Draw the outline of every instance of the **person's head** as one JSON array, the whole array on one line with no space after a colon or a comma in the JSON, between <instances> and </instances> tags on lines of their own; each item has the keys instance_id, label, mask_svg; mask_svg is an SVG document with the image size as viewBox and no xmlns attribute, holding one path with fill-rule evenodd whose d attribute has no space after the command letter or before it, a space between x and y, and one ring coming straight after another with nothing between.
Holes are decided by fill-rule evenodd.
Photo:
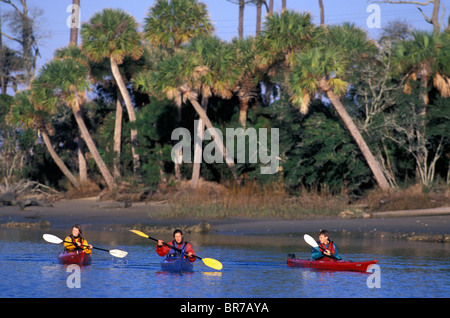
<instances>
[{"instance_id":1,"label":"person's head","mask_svg":"<svg viewBox=\"0 0 450 318\"><path fill-rule=\"evenodd\" d=\"M327 244L329 240L328 230L327 232L327 230L320 230L319 235L319 239L320 243L325 244Z\"/></svg>"},{"instance_id":2,"label":"person's head","mask_svg":"<svg viewBox=\"0 0 450 318\"><path fill-rule=\"evenodd\" d=\"M183 234L181 230L180 229L176 229L173 234L173 236L175 240L178 244L182 242L183 240Z\"/></svg>"},{"instance_id":3,"label":"person's head","mask_svg":"<svg viewBox=\"0 0 450 318\"><path fill-rule=\"evenodd\" d=\"M81 227L77 224L75 224L72 228L72 229L71 233L73 237L78 238L76 237L82 236L82 232Z\"/></svg>"}]
</instances>

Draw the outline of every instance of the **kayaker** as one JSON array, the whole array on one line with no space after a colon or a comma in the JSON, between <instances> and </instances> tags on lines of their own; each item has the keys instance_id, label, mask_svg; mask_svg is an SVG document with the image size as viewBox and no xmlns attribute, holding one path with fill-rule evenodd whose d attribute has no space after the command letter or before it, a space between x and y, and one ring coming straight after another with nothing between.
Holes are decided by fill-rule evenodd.
<instances>
[{"instance_id":1,"label":"kayaker","mask_svg":"<svg viewBox=\"0 0 450 318\"><path fill-rule=\"evenodd\" d=\"M179 256L180 252L170 247L174 246L179 249L183 251L185 256L189 259L189 261L193 262L197 259L194 257L195 253L193 249L191 244L183 240L183 232L179 229L176 229L173 234L174 239L172 242L168 242L166 246L162 240L158 240L156 251L160 256L167 256L165 255L174 256Z\"/></svg>"},{"instance_id":2,"label":"kayaker","mask_svg":"<svg viewBox=\"0 0 450 318\"><path fill-rule=\"evenodd\" d=\"M92 252L92 245L89 245L86 239L83 238L82 233L81 227L77 224L72 227L72 229L71 234L65 238L64 242L64 246L67 251L82 250L84 250L87 254L91 254Z\"/></svg>"},{"instance_id":3,"label":"kayaker","mask_svg":"<svg viewBox=\"0 0 450 318\"><path fill-rule=\"evenodd\" d=\"M312 248L311 255L312 259L317 260L343 260L339 253L335 244L329 240L328 230L321 230L319 234L319 241L317 242L319 246Z\"/></svg>"}]
</instances>

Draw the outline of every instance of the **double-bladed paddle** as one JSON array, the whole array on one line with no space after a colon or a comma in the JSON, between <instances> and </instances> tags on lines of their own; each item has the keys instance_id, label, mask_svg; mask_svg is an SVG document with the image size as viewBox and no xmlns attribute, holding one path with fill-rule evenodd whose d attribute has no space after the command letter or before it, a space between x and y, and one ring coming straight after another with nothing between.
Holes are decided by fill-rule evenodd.
<instances>
[{"instance_id":1,"label":"double-bladed paddle","mask_svg":"<svg viewBox=\"0 0 450 318\"><path fill-rule=\"evenodd\" d=\"M314 239L314 238L307 234L304 235L304 241L305 239L306 243L315 248L319 247L320 250L321 248L318 244ZM324 254L325 256L338 260L334 255L328 255Z\"/></svg>"},{"instance_id":2,"label":"double-bladed paddle","mask_svg":"<svg viewBox=\"0 0 450 318\"><path fill-rule=\"evenodd\" d=\"M210 258L202 258L196 255L192 256L195 257L203 261L203 263L207 266L217 270L221 270L223 267L221 263L217 260ZM158 242L158 240L149 236L146 234L140 231L136 230L129 230L132 232L142 237ZM172 248L177 251L182 252L181 250L164 242L163 244Z\"/></svg>"},{"instance_id":3,"label":"double-bladed paddle","mask_svg":"<svg viewBox=\"0 0 450 318\"><path fill-rule=\"evenodd\" d=\"M124 258L128 253L128 252L116 249L110 250L100 248L92 246L94 247L91 248L98 250L109 252L112 256L119 258ZM56 244L60 244L64 242L63 240L56 236L51 234L44 234L43 236L44 240L50 243ZM67 243L75 244L71 242L66 242ZM86 245L81 245L84 246Z\"/></svg>"}]
</instances>

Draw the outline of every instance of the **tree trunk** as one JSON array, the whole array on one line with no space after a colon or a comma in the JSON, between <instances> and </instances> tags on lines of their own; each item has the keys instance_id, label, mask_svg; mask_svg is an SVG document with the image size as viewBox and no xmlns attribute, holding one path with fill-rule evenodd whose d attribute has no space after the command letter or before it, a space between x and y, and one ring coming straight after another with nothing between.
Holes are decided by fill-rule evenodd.
<instances>
[{"instance_id":1,"label":"tree trunk","mask_svg":"<svg viewBox=\"0 0 450 318\"><path fill-rule=\"evenodd\" d=\"M80 188L80 184L78 181L70 171L59 156L58 155L54 149L46 130L42 129L43 130L39 130L39 132L43 138L45 144L52 158L56 164L63 173L69 180L75 188L79 189Z\"/></svg>"},{"instance_id":2,"label":"tree trunk","mask_svg":"<svg viewBox=\"0 0 450 318\"><path fill-rule=\"evenodd\" d=\"M191 180L191 187L196 189L200 177L200 173L202 158L202 154L204 131L205 126L203 120L200 118L195 129L194 146L194 155L193 170ZM202 106L206 114L208 102L208 98L202 98L202 103L201 108Z\"/></svg>"},{"instance_id":3,"label":"tree trunk","mask_svg":"<svg viewBox=\"0 0 450 318\"><path fill-rule=\"evenodd\" d=\"M109 189L112 190L114 187L114 180L98 151L96 146L94 142L91 137L89 132L82 117L79 105L77 99L72 106L72 110L77 123L81 132L81 134L87 146L95 161L98 166L101 173Z\"/></svg>"},{"instance_id":4,"label":"tree trunk","mask_svg":"<svg viewBox=\"0 0 450 318\"><path fill-rule=\"evenodd\" d=\"M174 168L175 172L175 176L178 181L181 181L182 177L181 170L181 165L183 154L183 150L181 147L177 155L178 157L177 163L175 163L175 167ZM180 126L182 121L182 103L183 103L181 94L180 94L175 98L175 102L177 107L177 125Z\"/></svg>"},{"instance_id":5,"label":"tree trunk","mask_svg":"<svg viewBox=\"0 0 450 318\"><path fill-rule=\"evenodd\" d=\"M245 0L240 0L239 5L239 28L238 26L239 39L243 39L243 35L244 29L243 27L244 23L244 18L245 4Z\"/></svg>"},{"instance_id":6,"label":"tree trunk","mask_svg":"<svg viewBox=\"0 0 450 318\"><path fill-rule=\"evenodd\" d=\"M78 38L78 30L79 30L78 26L80 19L80 0L72 0L72 15L73 19L72 20L72 24L70 30L70 39L69 43L74 45L75 46L79 45L78 44L77 42Z\"/></svg>"},{"instance_id":7,"label":"tree trunk","mask_svg":"<svg viewBox=\"0 0 450 318\"><path fill-rule=\"evenodd\" d=\"M339 99L334 93L325 78L319 81L319 86L321 90L325 92L339 115L352 136L356 142L368 164L378 184L382 191L386 192L391 188L381 169L379 165L366 143L358 129L340 101Z\"/></svg>"},{"instance_id":8,"label":"tree trunk","mask_svg":"<svg viewBox=\"0 0 450 318\"><path fill-rule=\"evenodd\" d=\"M78 152L79 174L80 178L80 182L81 184L86 183L88 179L87 170L87 165L85 155L85 143L82 137L78 134L77 138Z\"/></svg>"},{"instance_id":9,"label":"tree trunk","mask_svg":"<svg viewBox=\"0 0 450 318\"><path fill-rule=\"evenodd\" d=\"M206 112L198 102L197 99L197 94L192 92L187 89L182 87L181 89L188 94L188 98L195 110L202 120L207 129L215 129L207 116ZM222 150L222 154L226 162L230 169L237 184L241 184L241 180L236 171L235 163L227 159L227 153L226 148L221 138L214 139L218 147L218 148Z\"/></svg>"},{"instance_id":10,"label":"tree trunk","mask_svg":"<svg viewBox=\"0 0 450 318\"><path fill-rule=\"evenodd\" d=\"M248 93L247 95L241 94L244 96L239 96L240 102L239 118L239 122L241 126L245 131L246 128L246 124L248 109L249 101L250 99Z\"/></svg>"},{"instance_id":11,"label":"tree trunk","mask_svg":"<svg viewBox=\"0 0 450 318\"><path fill-rule=\"evenodd\" d=\"M131 99L127 90L121 74L120 73L117 63L113 57L110 57L110 62L113 75L118 86L123 99L125 103L130 122L133 123L136 121L136 117L135 113ZM131 142L133 161L133 167L135 175L137 175L140 165L140 161L139 154L135 151L138 144L138 133L136 129L131 129Z\"/></svg>"},{"instance_id":12,"label":"tree trunk","mask_svg":"<svg viewBox=\"0 0 450 318\"><path fill-rule=\"evenodd\" d=\"M270 14L268 15L273 14L274 8L274 0L270 0L269 5L269 9L268 14Z\"/></svg>"},{"instance_id":13,"label":"tree trunk","mask_svg":"<svg viewBox=\"0 0 450 318\"><path fill-rule=\"evenodd\" d=\"M114 154L113 165L113 173L115 180L121 176L121 167L120 163L121 151L121 138L122 124L123 110L121 102L121 98L119 96L119 91L117 95L116 108L115 126L114 133L114 145L113 150Z\"/></svg>"},{"instance_id":14,"label":"tree trunk","mask_svg":"<svg viewBox=\"0 0 450 318\"><path fill-rule=\"evenodd\" d=\"M200 172L202 159L202 149L204 133L204 126L205 126L202 119L200 118L197 123L197 127L195 127L194 144L194 155L193 170L191 180L191 185L192 189L197 187L200 176Z\"/></svg>"},{"instance_id":15,"label":"tree trunk","mask_svg":"<svg viewBox=\"0 0 450 318\"><path fill-rule=\"evenodd\" d=\"M325 25L324 9L323 0L319 0L320 14L320 23L323 28Z\"/></svg>"},{"instance_id":16,"label":"tree trunk","mask_svg":"<svg viewBox=\"0 0 450 318\"><path fill-rule=\"evenodd\" d=\"M283 13L286 9L287 5L287 2L286 4L287 0L282 0L282 11Z\"/></svg>"},{"instance_id":17,"label":"tree trunk","mask_svg":"<svg viewBox=\"0 0 450 318\"><path fill-rule=\"evenodd\" d=\"M262 6L262 2L261 0L257 0L256 6L257 10L256 25L256 36L259 36L261 32L261 22Z\"/></svg>"}]
</instances>

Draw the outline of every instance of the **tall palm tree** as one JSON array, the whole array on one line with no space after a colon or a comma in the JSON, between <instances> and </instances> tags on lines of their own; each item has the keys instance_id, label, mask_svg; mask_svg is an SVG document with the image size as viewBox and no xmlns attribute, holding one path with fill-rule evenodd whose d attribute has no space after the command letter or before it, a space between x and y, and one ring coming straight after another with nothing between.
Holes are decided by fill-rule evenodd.
<instances>
[{"instance_id":1,"label":"tall palm tree","mask_svg":"<svg viewBox=\"0 0 450 318\"><path fill-rule=\"evenodd\" d=\"M73 113L80 130L81 134L99 169L109 189L113 189L115 184L113 178L100 155L96 146L85 124L80 107L79 94L88 88L89 84L87 77L88 75L88 67L84 64L70 58L64 59L55 59L43 66L38 78L33 82L32 89L34 94L33 98L40 101L44 106L52 108L64 104L70 107Z\"/></svg>"},{"instance_id":2,"label":"tall palm tree","mask_svg":"<svg viewBox=\"0 0 450 318\"><path fill-rule=\"evenodd\" d=\"M51 121L51 117L56 111L55 105L51 105L51 108L46 108L47 104L42 103L38 100L32 99L30 91L23 91L15 95L15 100L6 119L8 123L22 129L33 129L41 136L50 155L58 167L71 183L77 190L81 186L79 182L64 163L55 150L48 135L53 133L53 128L50 122Z\"/></svg>"},{"instance_id":3,"label":"tall palm tree","mask_svg":"<svg viewBox=\"0 0 450 318\"><path fill-rule=\"evenodd\" d=\"M201 36L193 39L186 48L187 52L198 57L199 65L195 68L199 69L198 76L191 80L192 87L201 98L201 106L207 112L208 102L209 98L213 95L217 96L223 99L228 99L233 96L233 92L240 74L241 69L237 67L235 51L232 45L225 43L216 37L208 36ZM200 163L202 154L202 150L204 123L201 117L196 128L197 136L194 151L194 164L191 182L193 189L197 186L200 175Z\"/></svg>"},{"instance_id":4,"label":"tall palm tree","mask_svg":"<svg viewBox=\"0 0 450 318\"><path fill-rule=\"evenodd\" d=\"M209 18L205 4L197 0L157 0L154 6L150 8L144 24L144 36L149 43L154 46L160 46L170 53L177 52L181 49L182 45L187 43L193 38L199 36L212 34L214 28ZM175 165L175 175L178 180L181 180L181 167L182 149L178 154L178 159ZM182 102L180 98L176 98L175 101L178 111L177 121L180 125L182 118Z\"/></svg>"},{"instance_id":5,"label":"tall palm tree","mask_svg":"<svg viewBox=\"0 0 450 318\"><path fill-rule=\"evenodd\" d=\"M359 147L379 186L384 191L388 191L390 186L379 165L357 127L341 102L338 96L346 92L348 85L345 79L349 72L370 50L374 48L374 44L367 41L365 33L351 25L347 24L343 26L332 27L322 33L310 46L299 52L293 58L289 81L289 87L292 92L291 100L296 105L300 106L303 113L308 112L309 101L317 92L322 91L328 98L343 121L346 127Z\"/></svg>"},{"instance_id":6,"label":"tall palm tree","mask_svg":"<svg viewBox=\"0 0 450 318\"><path fill-rule=\"evenodd\" d=\"M236 88L240 103L239 122L243 129L246 129L247 116L250 100L256 96L257 87L258 83L261 79L261 72L259 72L258 64L258 60L254 57L258 55L255 37L247 37L244 39L240 39L234 38L232 41L236 56L236 65L235 65L240 72Z\"/></svg>"},{"instance_id":7,"label":"tall palm tree","mask_svg":"<svg viewBox=\"0 0 450 318\"><path fill-rule=\"evenodd\" d=\"M186 49L178 52L160 62L155 70L147 75L147 79L141 76L136 84L139 85L140 89L147 92L158 93L178 103L189 101L192 105L202 121L202 122L209 130L214 128L205 110L199 102L199 91L201 90L200 94L210 94L209 89L213 93L218 93L226 83L222 83L211 81L212 85L208 86L203 85L213 73L209 69L204 63L200 54L194 54ZM236 170L234 162L228 158L225 146L221 138L215 138L218 149L223 150L222 154L234 177L237 183L241 182ZM224 65L216 65L224 70L226 70Z\"/></svg>"},{"instance_id":8,"label":"tall palm tree","mask_svg":"<svg viewBox=\"0 0 450 318\"><path fill-rule=\"evenodd\" d=\"M427 186L433 180L433 174L428 173L434 166L429 164L426 133L426 115L429 102L429 92L431 85L435 86L442 97L450 97L450 52L450 33L432 33L424 31L413 31L412 38L398 42L395 49L395 56L394 61L398 66L397 71L401 74L406 73L405 78L404 92L408 94L411 92L411 81L420 80L420 98L422 102L418 111L419 121L419 128L415 133L416 152L415 156L416 162L416 171L417 179Z\"/></svg>"},{"instance_id":9,"label":"tall palm tree","mask_svg":"<svg viewBox=\"0 0 450 318\"><path fill-rule=\"evenodd\" d=\"M94 15L88 22L83 24L81 30L82 44L82 48L89 58L96 62L100 62L107 58L109 59L112 73L125 103L130 122L134 123L136 120L135 112L131 98L119 69L118 65L122 64L125 57L129 57L135 60L139 59L143 53L143 48L140 34L137 29L137 23L134 18L122 10L118 9L104 9L103 11ZM138 143L138 133L135 128L131 128L131 143L133 159L133 168L136 175L140 165L139 155L136 150Z\"/></svg>"},{"instance_id":10,"label":"tall palm tree","mask_svg":"<svg viewBox=\"0 0 450 318\"><path fill-rule=\"evenodd\" d=\"M71 41L68 46L60 49L57 49L55 53L55 58L58 59L70 58L74 59L78 63L83 63L87 67L89 67L89 61L87 57L82 52L79 48L76 43L74 45ZM84 141L78 132L76 140L78 147L77 151L78 155L79 171L80 183L83 184L87 182L88 178L87 165L85 155L86 146ZM81 91L78 95L80 106L82 113L87 100L86 91ZM72 37L72 33L73 29L71 29L71 39Z\"/></svg>"}]
</instances>

